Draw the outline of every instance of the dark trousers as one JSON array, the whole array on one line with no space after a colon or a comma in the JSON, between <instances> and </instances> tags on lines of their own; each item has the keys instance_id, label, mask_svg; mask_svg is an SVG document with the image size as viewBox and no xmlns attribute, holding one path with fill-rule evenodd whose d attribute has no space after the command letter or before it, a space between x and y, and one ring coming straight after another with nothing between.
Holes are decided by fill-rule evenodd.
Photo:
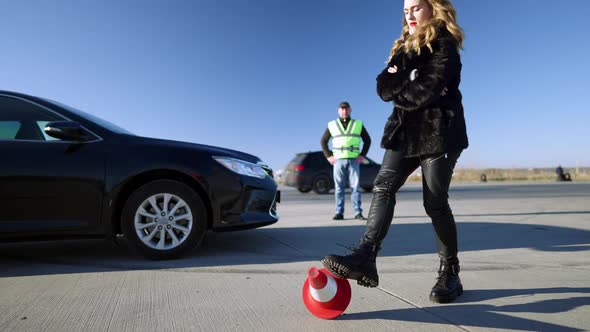
<instances>
[{"instance_id":1,"label":"dark trousers","mask_svg":"<svg viewBox=\"0 0 590 332\"><path fill-rule=\"evenodd\" d=\"M423 192L424 205L427 215L431 218L435 233L439 255L442 261L451 264L458 263L457 233L455 221L448 202L448 192L454 167L462 151L457 151L436 155L404 158L401 152L390 150L386 150L381 168L374 182L373 195L364 236L364 241L370 241L380 246L388 231L393 218L395 203L395 196L397 192L411 174L420 166L422 170Z\"/></svg>"}]
</instances>

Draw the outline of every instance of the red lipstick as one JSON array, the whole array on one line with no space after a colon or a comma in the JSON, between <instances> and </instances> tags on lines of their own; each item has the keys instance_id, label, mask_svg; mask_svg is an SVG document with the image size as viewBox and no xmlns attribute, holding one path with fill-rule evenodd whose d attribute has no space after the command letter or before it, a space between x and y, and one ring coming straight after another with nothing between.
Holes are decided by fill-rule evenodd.
<instances>
[{"instance_id":1,"label":"red lipstick","mask_svg":"<svg viewBox=\"0 0 590 332\"><path fill-rule=\"evenodd\" d=\"M409 25L412 27L416 26L418 24L415 22L411 22Z\"/></svg>"}]
</instances>

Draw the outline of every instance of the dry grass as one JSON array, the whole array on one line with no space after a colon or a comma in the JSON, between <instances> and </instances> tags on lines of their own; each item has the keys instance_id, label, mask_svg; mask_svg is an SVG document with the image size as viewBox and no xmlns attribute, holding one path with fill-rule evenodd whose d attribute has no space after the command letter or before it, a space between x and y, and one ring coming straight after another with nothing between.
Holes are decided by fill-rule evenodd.
<instances>
[{"instance_id":1,"label":"dry grass","mask_svg":"<svg viewBox=\"0 0 590 332\"><path fill-rule=\"evenodd\" d=\"M485 169L455 169L453 176L453 181L470 182L480 182L482 174L485 174L488 182L499 181L555 181L557 176L554 168L513 168L509 169L497 168L489 168ZM582 168L564 168L564 172L571 174L572 181L590 181L590 167L584 167ZM419 171L409 178L409 181L421 181L421 175Z\"/></svg>"}]
</instances>

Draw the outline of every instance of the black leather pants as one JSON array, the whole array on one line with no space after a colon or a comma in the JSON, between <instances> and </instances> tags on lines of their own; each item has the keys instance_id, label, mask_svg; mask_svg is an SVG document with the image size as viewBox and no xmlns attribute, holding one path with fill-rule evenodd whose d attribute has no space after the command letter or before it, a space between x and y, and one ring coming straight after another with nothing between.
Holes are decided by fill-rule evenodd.
<instances>
[{"instance_id":1,"label":"black leather pants","mask_svg":"<svg viewBox=\"0 0 590 332\"><path fill-rule=\"evenodd\" d=\"M424 206L427 214L431 219L435 231L438 250L441 261L452 264L458 263L457 254L457 234L455 221L448 203L448 192L453 170L462 151L457 151L436 155L404 158L401 152L386 150L381 168L374 182L373 195L364 236L364 241L370 241L380 246L388 231L393 218L396 193L418 166L422 167L423 193Z\"/></svg>"}]
</instances>

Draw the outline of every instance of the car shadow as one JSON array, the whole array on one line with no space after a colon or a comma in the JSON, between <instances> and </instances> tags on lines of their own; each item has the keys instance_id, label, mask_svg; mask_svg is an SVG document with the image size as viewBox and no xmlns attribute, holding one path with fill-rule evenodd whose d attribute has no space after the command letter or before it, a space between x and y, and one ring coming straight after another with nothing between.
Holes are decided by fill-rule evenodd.
<instances>
[{"instance_id":1,"label":"car shadow","mask_svg":"<svg viewBox=\"0 0 590 332\"><path fill-rule=\"evenodd\" d=\"M132 270L200 268L213 271L247 270L249 265L267 265L320 260L325 255L330 253L343 254L347 251L336 244L354 245L363 234L365 228L364 224L360 225L334 225L323 227L280 227L280 223L270 227L238 232L218 233L210 232L200 248L195 249L179 259L164 261L152 261L145 259L128 248L124 239L119 240L120 246L102 240L80 240L0 244L0 277L71 273ZM469 222L458 222L459 246L461 252L504 249L530 248L534 250L548 252L581 252L590 250L590 231L566 227L532 224L518 224L500 221L492 222L473 221ZM435 253L435 240L431 223L403 223L399 221L391 226L388 236L379 257L395 257ZM268 273L279 272L280 267L270 268Z\"/></svg>"},{"instance_id":2,"label":"car shadow","mask_svg":"<svg viewBox=\"0 0 590 332\"><path fill-rule=\"evenodd\" d=\"M590 288L578 288L559 287L555 288L517 289L485 290L468 290L451 305L439 305L427 307L386 310L346 314L337 318L337 320L365 320L372 319L406 321L437 324L441 322L465 327L478 327L494 329L504 329L528 331L583 331L579 329L553 323L549 323L529 318L517 317L514 313L552 314L567 312L583 306L590 305L590 296L578 296L529 302L516 304L503 305L479 304L475 302L506 297L522 297L521 302L525 302L527 298L537 294L555 294L558 298L562 294L590 294Z\"/></svg>"}]
</instances>

